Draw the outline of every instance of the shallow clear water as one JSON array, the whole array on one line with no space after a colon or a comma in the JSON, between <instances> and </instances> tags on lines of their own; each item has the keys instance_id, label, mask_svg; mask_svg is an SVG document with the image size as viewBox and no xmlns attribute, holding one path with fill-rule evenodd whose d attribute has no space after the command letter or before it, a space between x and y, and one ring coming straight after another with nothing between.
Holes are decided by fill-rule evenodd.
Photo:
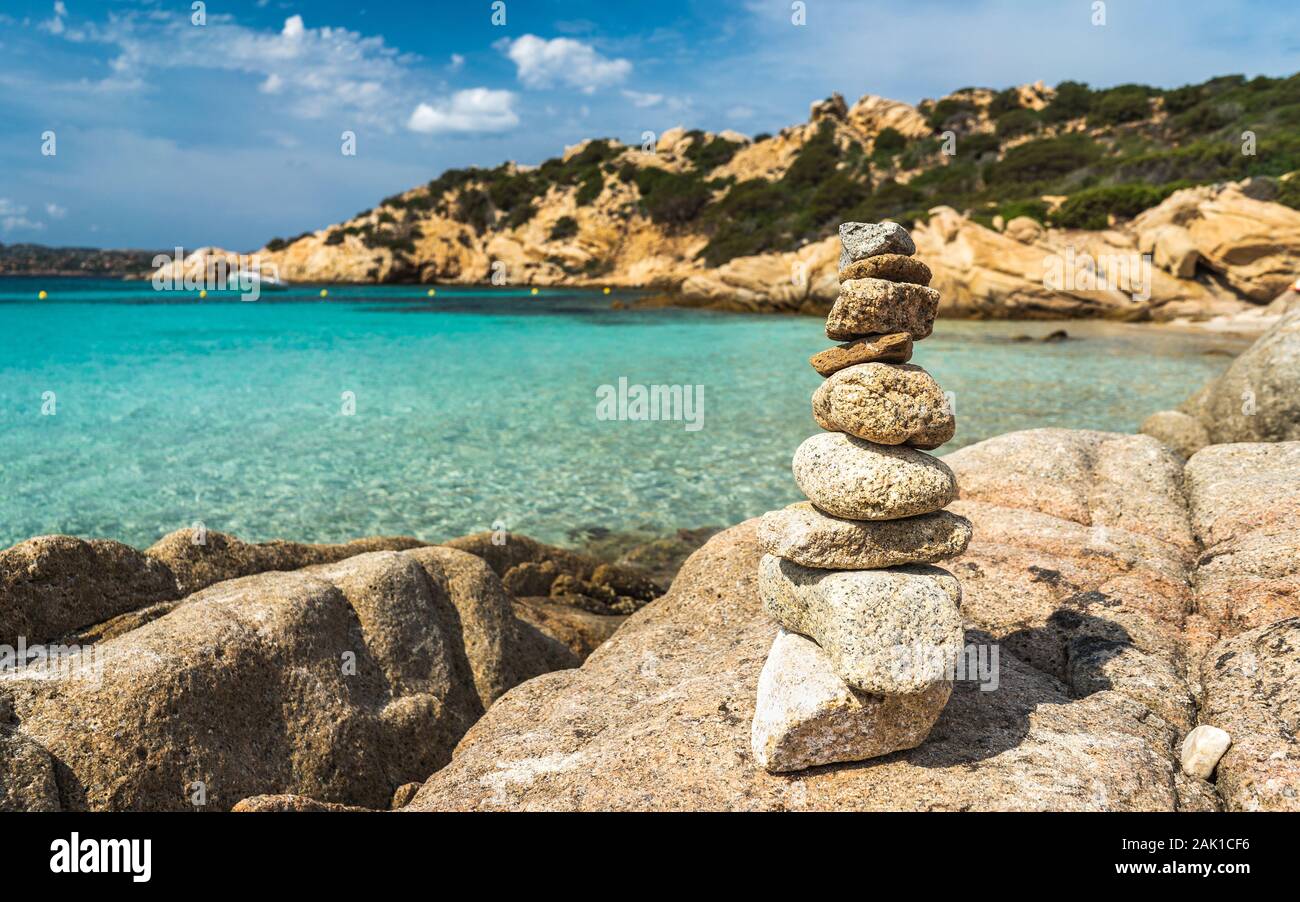
<instances>
[{"instance_id":1,"label":"shallow clear water","mask_svg":"<svg viewBox=\"0 0 1300 902\"><path fill-rule=\"evenodd\" d=\"M193 521L249 539L343 540L373 534L410 534L433 541L501 525L546 540L564 542L583 529L650 530L735 522L798 498L788 464L798 442L815 431L807 399L820 380L805 359L828 344L813 318L745 316L681 310L610 310L610 298L597 293L440 288L432 300L417 286L332 287L326 302L306 287L244 303L232 295L157 294L147 283L0 278L0 547L44 532L109 537L142 546ZM1226 364L1241 342L1132 326L1070 323L1064 327L1080 339L1056 344L1012 341L1017 334L1041 335L1060 324L942 322L914 355L956 398L959 438L944 451L1013 429L1052 425L1131 431L1147 413L1176 404ZM597 388L627 382L703 386L702 429L690 432L681 421L610 421L597 418ZM355 414L344 415L345 391L355 396Z\"/></svg>"}]
</instances>

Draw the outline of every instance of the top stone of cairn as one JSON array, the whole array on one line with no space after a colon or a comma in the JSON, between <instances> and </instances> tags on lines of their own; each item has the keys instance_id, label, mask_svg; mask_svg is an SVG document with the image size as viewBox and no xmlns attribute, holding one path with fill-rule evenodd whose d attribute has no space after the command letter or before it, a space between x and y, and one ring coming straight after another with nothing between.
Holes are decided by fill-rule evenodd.
<instances>
[{"instance_id":1,"label":"top stone of cairn","mask_svg":"<svg viewBox=\"0 0 1300 902\"><path fill-rule=\"evenodd\" d=\"M911 256L916 250L914 243L907 231L900 224L889 222L879 223L845 222L840 225L839 232L842 248L839 260L839 268L844 268L857 261L884 254L896 254Z\"/></svg>"}]
</instances>

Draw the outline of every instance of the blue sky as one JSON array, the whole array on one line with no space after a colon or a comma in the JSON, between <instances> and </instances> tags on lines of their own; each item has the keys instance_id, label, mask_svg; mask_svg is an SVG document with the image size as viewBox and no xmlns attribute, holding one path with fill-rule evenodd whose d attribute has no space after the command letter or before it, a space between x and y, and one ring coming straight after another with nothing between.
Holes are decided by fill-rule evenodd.
<instances>
[{"instance_id":1,"label":"blue sky","mask_svg":"<svg viewBox=\"0 0 1300 902\"><path fill-rule=\"evenodd\" d=\"M0 0L0 241L154 248L214 244L243 251L345 218L452 166L539 161L586 137L610 136L632 141L675 125L756 133L805 120L809 103L839 90L851 101L869 92L912 102L966 86L1078 79L1100 86L1135 81L1171 87L1225 73L1284 75L1300 69L1300 19L1293 0L1109 0L1103 26L1093 25L1093 0L911 0L907 3L806 0L805 25L794 25L790 0L658 0L651 2L505 0L505 25L494 24L492 0L404 3L367 0L215 0L204 7L205 25L194 25L191 0ZM356 133L357 156L340 153L342 132ZM42 155L42 133L55 132L57 154Z\"/></svg>"}]
</instances>

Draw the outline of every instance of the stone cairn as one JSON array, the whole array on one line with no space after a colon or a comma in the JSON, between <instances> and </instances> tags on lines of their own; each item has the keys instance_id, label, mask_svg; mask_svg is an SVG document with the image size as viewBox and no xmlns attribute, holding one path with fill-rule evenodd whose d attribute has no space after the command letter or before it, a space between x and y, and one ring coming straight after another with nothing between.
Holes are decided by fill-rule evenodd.
<instances>
[{"instance_id":1,"label":"stone cairn","mask_svg":"<svg viewBox=\"0 0 1300 902\"><path fill-rule=\"evenodd\" d=\"M837 762L857 761L917 746L926 738L951 694L954 666L963 646L959 583L953 575L932 563L964 552L971 534L970 522L942 509L956 497L956 478L948 466L928 453L953 437L956 419L942 389L924 369L909 363L913 342L930 336L940 297L906 230L894 223L841 225L840 294L827 319L826 335L845 343L812 356L810 363L826 379L812 396L813 416L825 432L804 440L793 457L795 482L809 500L763 516L759 539L764 551L758 579L763 605L780 627L760 677L751 738L755 761L770 772L787 772Z\"/></svg>"}]
</instances>

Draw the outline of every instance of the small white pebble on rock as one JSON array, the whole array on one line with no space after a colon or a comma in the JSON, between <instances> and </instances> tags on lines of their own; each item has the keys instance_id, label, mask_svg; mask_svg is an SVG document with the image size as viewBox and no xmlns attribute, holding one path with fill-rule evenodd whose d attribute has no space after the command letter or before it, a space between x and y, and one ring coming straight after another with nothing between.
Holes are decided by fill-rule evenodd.
<instances>
[{"instance_id":1,"label":"small white pebble on rock","mask_svg":"<svg viewBox=\"0 0 1300 902\"><path fill-rule=\"evenodd\" d=\"M1213 773L1219 761L1233 742L1226 731L1213 726L1203 724L1194 728L1185 738L1181 750L1181 762L1183 771L1188 775L1199 779L1208 780Z\"/></svg>"}]
</instances>

